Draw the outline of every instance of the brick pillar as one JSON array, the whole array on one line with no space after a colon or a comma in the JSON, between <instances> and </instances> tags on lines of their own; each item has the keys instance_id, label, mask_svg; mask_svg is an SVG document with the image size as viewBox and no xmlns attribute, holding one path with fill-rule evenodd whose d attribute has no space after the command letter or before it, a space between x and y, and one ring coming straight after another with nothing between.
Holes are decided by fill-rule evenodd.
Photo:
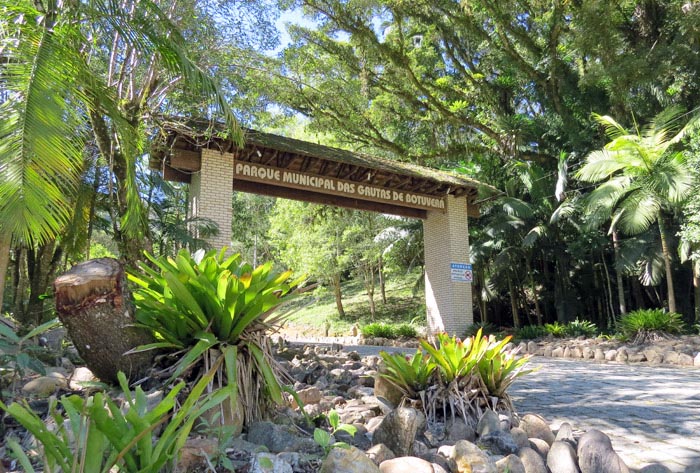
<instances>
[{"instance_id":1,"label":"brick pillar","mask_svg":"<svg viewBox=\"0 0 700 473\"><path fill-rule=\"evenodd\" d=\"M427 219L423 221L424 231L425 263L425 286L428 326L430 335L442 331L461 336L473 322L471 283L451 280L451 263L469 263L469 250L466 196L458 198L446 196L446 211L428 210Z\"/></svg>"},{"instance_id":2,"label":"brick pillar","mask_svg":"<svg viewBox=\"0 0 700 473\"><path fill-rule=\"evenodd\" d=\"M231 239L233 183L233 153L222 153L216 150L201 149L201 170L192 175L190 187L190 211L192 216L207 218L215 222L219 228L218 234L207 239L213 250L231 246Z\"/></svg>"}]
</instances>

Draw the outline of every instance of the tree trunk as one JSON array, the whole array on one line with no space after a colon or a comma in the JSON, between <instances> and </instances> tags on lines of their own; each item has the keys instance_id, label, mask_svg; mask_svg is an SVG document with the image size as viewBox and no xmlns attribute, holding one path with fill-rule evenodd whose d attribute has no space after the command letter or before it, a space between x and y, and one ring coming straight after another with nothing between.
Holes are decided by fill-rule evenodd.
<instances>
[{"instance_id":1,"label":"tree trunk","mask_svg":"<svg viewBox=\"0 0 700 473\"><path fill-rule=\"evenodd\" d=\"M692 265L693 271L694 302L695 323L700 323L700 260L694 260Z\"/></svg>"},{"instance_id":2,"label":"tree trunk","mask_svg":"<svg viewBox=\"0 0 700 473\"><path fill-rule=\"evenodd\" d=\"M386 292L386 285L384 271L383 258L380 253L378 262L379 264L379 279L381 296L383 305L387 303Z\"/></svg>"},{"instance_id":3,"label":"tree trunk","mask_svg":"<svg viewBox=\"0 0 700 473\"><path fill-rule=\"evenodd\" d=\"M664 218L661 214L658 219L658 223L665 266L668 297L668 306L669 312L673 313L677 312L677 309L673 282L671 262L671 254L669 250L665 226Z\"/></svg>"},{"instance_id":4,"label":"tree trunk","mask_svg":"<svg viewBox=\"0 0 700 473\"><path fill-rule=\"evenodd\" d=\"M520 329L520 323L518 311L518 306L517 297L512 280L510 276L508 276L508 282L510 297L511 308L514 327L516 329Z\"/></svg>"},{"instance_id":5,"label":"tree trunk","mask_svg":"<svg viewBox=\"0 0 700 473\"><path fill-rule=\"evenodd\" d=\"M144 375L150 366L155 353L151 351L125 355L130 350L138 346L153 342L151 335L146 330L134 327L134 310L124 271L118 261L111 258L101 258L78 264L56 279L54 283L55 299L57 312L76 348L90 370L103 381L116 383L118 371L124 372L130 380L135 380Z\"/></svg>"},{"instance_id":6,"label":"tree trunk","mask_svg":"<svg viewBox=\"0 0 700 473\"><path fill-rule=\"evenodd\" d=\"M334 292L336 305L338 312L340 318L344 318L345 314L342 302L342 294L341 287L340 274L336 272L333 276L332 284Z\"/></svg>"},{"instance_id":7,"label":"tree trunk","mask_svg":"<svg viewBox=\"0 0 700 473\"><path fill-rule=\"evenodd\" d=\"M539 303L539 295L534 279L532 267L529 260L527 263L527 271L529 276L529 280L531 288L533 294L535 313L537 321L537 325L543 325L543 318L541 310Z\"/></svg>"},{"instance_id":8,"label":"tree trunk","mask_svg":"<svg viewBox=\"0 0 700 473\"><path fill-rule=\"evenodd\" d=\"M7 272L9 265L11 242L11 234L2 232L0 234L0 314L4 313L2 309L3 308L5 284L7 276Z\"/></svg>"},{"instance_id":9,"label":"tree trunk","mask_svg":"<svg viewBox=\"0 0 700 473\"><path fill-rule=\"evenodd\" d=\"M369 302L371 318L374 322L376 314L376 309L374 299L375 284L374 283L374 273L373 268L371 264L367 264L363 270L365 287Z\"/></svg>"},{"instance_id":10,"label":"tree trunk","mask_svg":"<svg viewBox=\"0 0 700 473\"><path fill-rule=\"evenodd\" d=\"M616 267L615 270L616 274L616 278L618 301L620 312L620 314L626 314L627 310L625 300L624 288L623 283L622 273L618 266L620 262L620 252L618 236L617 231L613 229L612 236L613 244Z\"/></svg>"}]
</instances>

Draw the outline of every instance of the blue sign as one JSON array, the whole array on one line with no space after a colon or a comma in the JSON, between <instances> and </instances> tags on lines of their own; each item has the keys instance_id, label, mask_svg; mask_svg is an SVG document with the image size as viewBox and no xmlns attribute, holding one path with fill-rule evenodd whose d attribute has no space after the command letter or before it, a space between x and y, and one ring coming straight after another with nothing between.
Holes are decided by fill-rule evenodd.
<instances>
[{"instance_id":1,"label":"blue sign","mask_svg":"<svg viewBox=\"0 0 700 473\"><path fill-rule=\"evenodd\" d=\"M456 263L452 262L454 263L450 263L451 275L451 281L458 282L473 283L473 273L471 264L463 263Z\"/></svg>"}]
</instances>

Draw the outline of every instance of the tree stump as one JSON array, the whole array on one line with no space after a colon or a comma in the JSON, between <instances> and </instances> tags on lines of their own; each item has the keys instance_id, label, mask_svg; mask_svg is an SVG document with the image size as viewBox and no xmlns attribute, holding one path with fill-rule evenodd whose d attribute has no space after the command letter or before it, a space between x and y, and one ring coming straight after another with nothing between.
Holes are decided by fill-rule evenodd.
<instances>
[{"instance_id":1,"label":"tree stump","mask_svg":"<svg viewBox=\"0 0 700 473\"><path fill-rule=\"evenodd\" d=\"M134 309L123 266L116 260L111 258L99 258L76 265L67 272L57 278L54 283L55 304L58 314L77 350L89 369L102 381L116 383L118 371L123 371L129 380L135 380L144 375L152 363L154 353L150 351L141 353L125 355L126 352L138 346L154 342L149 332L135 326Z\"/></svg>"}]
</instances>

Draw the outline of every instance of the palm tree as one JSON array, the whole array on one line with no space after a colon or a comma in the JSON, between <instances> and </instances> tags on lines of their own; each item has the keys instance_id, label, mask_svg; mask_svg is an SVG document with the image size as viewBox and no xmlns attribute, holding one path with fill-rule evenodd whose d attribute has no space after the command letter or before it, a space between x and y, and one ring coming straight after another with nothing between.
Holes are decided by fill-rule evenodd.
<instances>
[{"instance_id":1,"label":"palm tree","mask_svg":"<svg viewBox=\"0 0 700 473\"><path fill-rule=\"evenodd\" d=\"M658 227L666 276L669 311L676 312L676 304L671 267L671 253L667 225L667 221L673 209L688 196L693 183L683 153L673 148L688 132L695 120L681 128L677 125L681 115L678 109L670 109L659 114L644 128L631 133L611 117L595 115L595 119L604 127L607 135L611 140L603 149L594 151L589 154L583 167L577 172L576 177L583 181L595 183L603 182L589 195L589 210L600 206L613 208L613 228L618 228L624 233L631 235L639 234L655 223Z\"/></svg>"},{"instance_id":2,"label":"palm tree","mask_svg":"<svg viewBox=\"0 0 700 473\"><path fill-rule=\"evenodd\" d=\"M12 239L34 245L53 239L69 220L72 212L70 196L76 193L82 171L83 153L87 141L94 140L117 178L122 229L125 234L137 235L143 230L146 220L135 183L135 158L144 152L146 104L150 101L157 106L171 89L163 84L188 84L189 90L207 98L204 110L221 113L234 138L240 141L242 137L232 112L214 81L191 61L185 52L185 41L165 14L150 0L131 0L130 5L100 0L58 2L54 1L0 0L0 308ZM120 78L139 60L146 64L141 71L141 77L122 83L113 82L105 69L120 61L124 64ZM107 31L107 42L108 58L101 57L91 46ZM135 83L147 84L141 89L135 88Z\"/></svg>"}]
</instances>

